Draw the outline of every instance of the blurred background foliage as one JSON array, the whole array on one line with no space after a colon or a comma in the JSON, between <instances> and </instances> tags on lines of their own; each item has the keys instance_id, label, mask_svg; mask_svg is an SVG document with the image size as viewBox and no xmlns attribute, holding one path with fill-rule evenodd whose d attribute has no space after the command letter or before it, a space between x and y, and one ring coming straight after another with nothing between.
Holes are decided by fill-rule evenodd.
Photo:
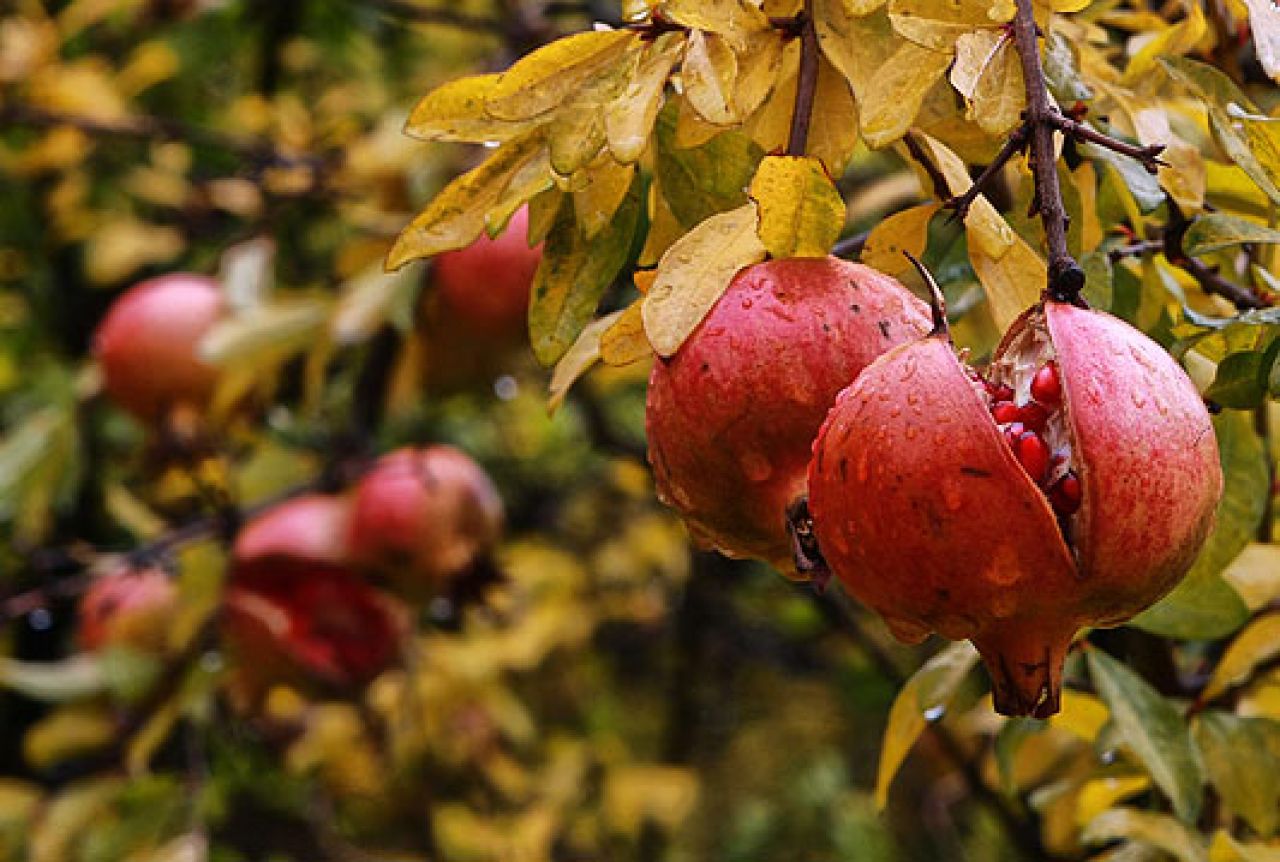
<instances>
[{"instance_id":1,"label":"blurred background foliage","mask_svg":"<svg viewBox=\"0 0 1280 862\"><path fill-rule=\"evenodd\" d=\"M1190 751L1177 681L1211 670L1224 642L1168 643L1134 628L1094 636L1138 672L1089 654L1089 673L1099 694L1071 690L1062 715L1048 722L997 719L965 649L904 649L835 593L819 597L762 566L694 552L678 519L655 501L643 452L644 363L597 369L549 416L545 378L524 347L452 342L418 300L429 273L421 264L384 276L381 263L397 234L439 188L482 156L474 147L421 144L401 132L421 94L460 74L496 70L555 36L619 17L613 6L469 0L431 7L404 0L6 0L0 17L0 582L4 653L0 673L0 858L79 862L223 860L881 860L1061 858L1273 860L1280 798L1280 675L1275 666L1275 547L1256 543L1234 562L1232 586L1249 600L1225 636L1261 610L1224 708L1195 724L1196 757L1215 788L1191 825L1168 815L1170 789L1204 781L1168 772L1169 749ZM502 491L510 524L497 564L506 577L474 604L436 600L420 610L405 661L358 694L340 698L279 685L253 710L233 697L234 664L199 637L226 566L216 520L226 503L247 507L332 475L349 456L423 440L453 442L485 464ZM237 314L208 348L224 372L225 433L211 449L178 457L98 397L89 338L113 296L138 279L173 270L219 273ZM91 569L139 547L177 573L182 602L160 656L117 647L89 656L75 649L76 599ZM894 152L859 149L839 185L850 202L849 233L923 198L920 179ZM1237 486L1265 481L1274 458L1244 412L1218 420ZM955 249L934 256L958 313L980 301ZM1238 523L1271 522L1270 489L1254 490ZM961 340L988 344L994 333L983 318L958 324ZM358 383L379 369L385 398L369 404ZM1124 270L1115 287L1140 296L1139 277ZM1074 656L1068 677L1080 682L1086 659ZM1214 573L1249 542L1247 528ZM936 657L898 698L911 670ZM1167 23L1152 11L1133 30Z\"/></svg>"}]
</instances>

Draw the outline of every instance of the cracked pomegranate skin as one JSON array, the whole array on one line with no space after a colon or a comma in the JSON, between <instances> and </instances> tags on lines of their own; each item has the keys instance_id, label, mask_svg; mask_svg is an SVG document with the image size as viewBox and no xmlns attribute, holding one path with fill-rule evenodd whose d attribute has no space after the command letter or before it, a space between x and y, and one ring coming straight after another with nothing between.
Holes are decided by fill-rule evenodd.
<instances>
[{"instance_id":1,"label":"cracked pomegranate skin","mask_svg":"<svg viewBox=\"0 0 1280 862\"><path fill-rule=\"evenodd\" d=\"M182 404L202 409L212 397L219 371L199 358L197 351L200 340L223 315L224 305L218 281L191 273L173 273L135 284L115 300L95 334L94 352L102 367L105 392L115 403L145 422L161 420L167 411Z\"/></svg>"},{"instance_id":2,"label":"cracked pomegranate skin","mask_svg":"<svg viewBox=\"0 0 1280 862\"><path fill-rule=\"evenodd\" d=\"M829 257L824 259L780 259L740 270L717 304L672 358L655 360L649 383L645 418L650 457L660 498L681 513L696 541L731 556L763 558L790 577L797 577L786 520L788 506L804 495L812 442L837 393L885 350L924 335L930 328L929 308L894 279L864 266Z\"/></svg>"},{"instance_id":3,"label":"cracked pomegranate skin","mask_svg":"<svg viewBox=\"0 0 1280 862\"><path fill-rule=\"evenodd\" d=\"M1069 546L1048 499L1006 444L986 403L947 339L936 335L895 349L874 363L839 398L817 439L810 471L810 506L818 543L830 568L856 597L880 613L898 638L917 642L934 630L946 638L973 640L992 676L995 704L1001 713L1046 716L1057 712L1064 656L1079 627L1119 624L1163 596L1185 574L1211 528L1223 482L1209 413L1189 379L1169 355L1141 332L1106 314L1052 301L1017 320L996 352L993 368L1029 326L1046 337L1060 374L1062 411L1072 467L1083 489L1079 512L1063 518L1072 540Z\"/></svg>"}]
</instances>

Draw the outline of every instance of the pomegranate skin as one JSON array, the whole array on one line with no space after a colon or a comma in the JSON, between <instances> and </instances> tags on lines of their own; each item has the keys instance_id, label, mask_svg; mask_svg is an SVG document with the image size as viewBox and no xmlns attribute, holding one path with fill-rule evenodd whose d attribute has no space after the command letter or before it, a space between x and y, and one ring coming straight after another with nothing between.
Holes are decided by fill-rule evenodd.
<instances>
[{"instance_id":1,"label":"pomegranate skin","mask_svg":"<svg viewBox=\"0 0 1280 862\"><path fill-rule=\"evenodd\" d=\"M501 341L519 339L525 331L530 289L542 256L542 244L530 248L527 241L528 225L528 207L522 207L512 217L503 233L492 239L483 234L472 244L462 249L443 253L435 258L433 271L446 328L459 325L488 340Z\"/></svg>"},{"instance_id":2,"label":"pomegranate skin","mask_svg":"<svg viewBox=\"0 0 1280 862\"><path fill-rule=\"evenodd\" d=\"M1025 313L1011 328L993 359L993 368L1007 362L1018 344L1048 345L1062 381L1062 414L1070 461L1083 490L1080 510L1059 523L1045 495L1018 462L946 336L938 335L895 349L871 365L839 398L816 441L809 479L815 533L827 564L855 596L883 615L896 637L915 642L933 630L950 639L972 639L992 675L995 706L1002 713L1044 717L1058 710L1063 659L1078 627L1120 624L1164 595L1186 571L1210 529L1222 482L1211 423L1199 395L1175 361L1148 337L1111 316L1053 302Z\"/></svg>"},{"instance_id":3,"label":"pomegranate skin","mask_svg":"<svg viewBox=\"0 0 1280 862\"><path fill-rule=\"evenodd\" d=\"M250 560L269 557L291 557L341 565L350 559L349 535L352 506L347 498L318 494L310 494L291 499L276 506L249 522L237 536L233 553L238 560Z\"/></svg>"},{"instance_id":4,"label":"pomegranate skin","mask_svg":"<svg viewBox=\"0 0 1280 862\"><path fill-rule=\"evenodd\" d=\"M96 580L80 599L78 641L83 649L93 651L112 646L125 646L142 651L156 653L164 651L167 644L168 624L179 601L178 589L166 572L156 568L126 569Z\"/></svg>"},{"instance_id":5,"label":"pomegranate skin","mask_svg":"<svg viewBox=\"0 0 1280 862\"><path fill-rule=\"evenodd\" d=\"M354 563L384 581L389 589L415 601L435 595L450 581L493 550L500 536L504 517L501 497L483 468L461 450L447 445L435 445L420 449L402 449L383 457L356 488L350 530L351 555Z\"/></svg>"},{"instance_id":6,"label":"pomegranate skin","mask_svg":"<svg viewBox=\"0 0 1280 862\"><path fill-rule=\"evenodd\" d=\"M697 542L733 557L754 557L766 560L788 576L798 578L787 528L787 508L804 494L812 442L837 393L885 350L923 335L931 328L928 307L894 279L865 266L830 257L823 259L781 259L740 270L715 307L672 358L655 360L649 383L645 418L650 457L660 498L680 512Z\"/></svg>"},{"instance_id":7,"label":"pomegranate skin","mask_svg":"<svg viewBox=\"0 0 1280 862\"><path fill-rule=\"evenodd\" d=\"M105 392L116 404L146 423L160 422L174 407L187 406L202 410L211 399L218 379L218 370L200 359L196 350L201 339L221 317L225 309L219 283L204 276L187 273L173 273L135 284L115 300L94 336L94 352L102 368Z\"/></svg>"}]
</instances>

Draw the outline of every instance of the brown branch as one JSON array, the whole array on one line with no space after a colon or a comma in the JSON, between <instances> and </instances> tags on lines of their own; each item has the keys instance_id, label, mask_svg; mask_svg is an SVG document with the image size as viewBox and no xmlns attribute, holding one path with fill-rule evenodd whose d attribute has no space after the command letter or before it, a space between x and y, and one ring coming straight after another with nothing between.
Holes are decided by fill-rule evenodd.
<instances>
[{"instance_id":1,"label":"brown branch","mask_svg":"<svg viewBox=\"0 0 1280 862\"><path fill-rule=\"evenodd\" d=\"M933 187L933 195L940 200L946 200L951 197L949 184L945 176L931 160L916 136L909 132L903 139L908 151L914 160L918 163L928 176Z\"/></svg>"},{"instance_id":2,"label":"brown branch","mask_svg":"<svg viewBox=\"0 0 1280 862\"><path fill-rule=\"evenodd\" d=\"M959 196L950 197L945 205L953 210L950 220L962 220L966 217L971 206L987 185L1009 161L1014 155L1026 149L1029 135L1029 124L1023 123L1011 134L995 157L972 183L969 189Z\"/></svg>"},{"instance_id":3,"label":"brown branch","mask_svg":"<svg viewBox=\"0 0 1280 862\"><path fill-rule=\"evenodd\" d=\"M1164 248L1163 240L1144 240L1132 243L1128 245L1108 250L1108 258L1112 264L1128 257L1141 257L1147 254L1163 252Z\"/></svg>"},{"instance_id":4,"label":"brown branch","mask_svg":"<svg viewBox=\"0 0 1280 862\"><path fill-rule=\"evenodd\" d=\"M863 231L840 240L833 246L831 254L837 257L853 260L859 258L869 237L869 231Z\"/></svg>"},{"instance_id":5,"label":"brown branch","mask_svg":"<svg viewBox=\"0 0 1280 862\"><path fill-rule=\"evenodd\" d=\"M804 10L796 17L799 27L800 55L796 94L787 149L788 155L803 156L806 152L819 72L819 46L810 1L806 0Z\"/></svg>"},{"instance_id":6,"label":"brown branch","mask_svg":"<svg viewBox=\"0 0 1280 862\"><path fill-rule=\"evenodd\" d=\"M1218 295L1228 300L1239 310L1269 308L1269 303L1251 290L1227 279L1219 274L1216 267L1212 267L1186 253L1182 242L1190 223L1172 198L1167 198L1167 205L1170 215L1169 221L1163 231L1164 253L1169 262L1190 274L1207 293Z\"/></svg>"},{"instance_id":7,"label":"brown branch","mask_svg":"<svg viewBox=\"0 0 1280 862\"><path fill-rule=\"evenodd\" d=\"M1160 167L1169 165L1158 157L1165 149L1165 145L1157 144L1144 146L1132 144L1098 131L1090 126L1053 110L1047 117L1047 121L1057 129L1075 140L1094 144L1140 162L1146 171L1154 176Z\"/></svg>"}]
</instances>

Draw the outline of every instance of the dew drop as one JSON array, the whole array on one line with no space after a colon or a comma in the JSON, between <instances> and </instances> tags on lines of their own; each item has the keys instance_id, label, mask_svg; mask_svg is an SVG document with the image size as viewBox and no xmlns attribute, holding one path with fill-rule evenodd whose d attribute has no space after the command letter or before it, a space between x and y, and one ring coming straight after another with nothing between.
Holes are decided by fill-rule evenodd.
<instances>
[{"instance_id":1,"label":"dew drop","mask_svg":"<svg viewBox=\"0 0 1280 862\"><path fill-rule=\"evenodd\" d=\"M942 718L946 711L945 705L936 705L924 711L923 716L926 721L932 723Z\"/></svg>"},{"instance_id":2,"label":"dew drop","mask_svg":"<svg viewBox=\"0 0 1280 862\"><path fill-rule=\"evenodd\" d=\"M901 379L905 381L913 377L917 369L917 361L914 356L908 355L903 362L902 374Z\"/></svg>"}]
</instances>

